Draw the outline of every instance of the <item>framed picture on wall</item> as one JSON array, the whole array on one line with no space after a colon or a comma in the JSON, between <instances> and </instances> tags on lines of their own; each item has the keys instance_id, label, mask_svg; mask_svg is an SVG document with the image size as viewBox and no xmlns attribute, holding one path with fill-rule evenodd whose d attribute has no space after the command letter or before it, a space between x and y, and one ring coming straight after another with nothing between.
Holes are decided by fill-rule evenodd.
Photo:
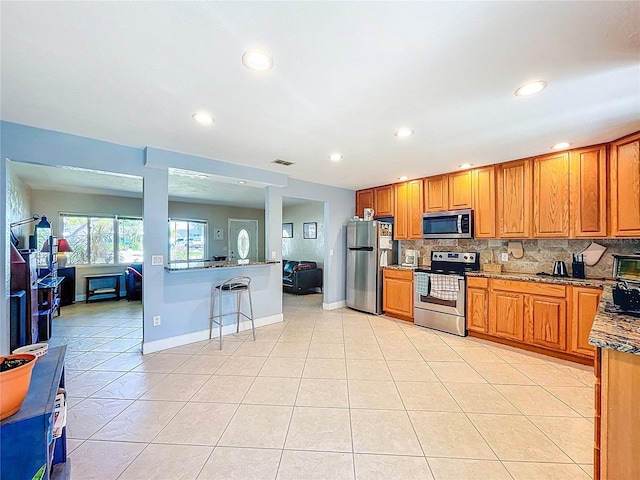
<instances>
[{"instance_id":1,"label":"framed picture on wall","mask_svg":"<svg viewBox=\"0 0 640 480\"><path fill-rule=\"evenodd\" d=\"M317 237L317 223L315 222L311 222L307 223L303 223L303 238L306 239L316 239Z\"/></svg>"},{"instance_id":2,"label":"framed picture on wall","mask_svg":"<svg viewBox=\"0 0 640 480\"><path fill-rule=\"evenodd\" d=\"M283 223L282 226L282 237L285 238L293 238L293 223Z\"/></svg>"}]
</instances>

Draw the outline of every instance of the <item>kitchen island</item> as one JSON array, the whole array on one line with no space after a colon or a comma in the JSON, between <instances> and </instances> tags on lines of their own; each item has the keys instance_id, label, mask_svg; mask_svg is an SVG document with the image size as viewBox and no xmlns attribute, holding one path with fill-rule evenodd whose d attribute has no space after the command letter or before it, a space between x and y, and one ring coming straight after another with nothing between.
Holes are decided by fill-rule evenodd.
<instances>
[{"instance_id":1,"label":"kitchen island","mask_svg":"<svg viewBox=\"0 0 640 480\"><path fill-rule=\"evenodd\" d=\"M637 452L640 441L640 410L637 405L640 398L640 317L617 311L612 298L612 285L606 285L589 337L589 343L596 347L595 364L595 412L594 479L640 479L640 457Z\"/></svg>"}]
</instances>

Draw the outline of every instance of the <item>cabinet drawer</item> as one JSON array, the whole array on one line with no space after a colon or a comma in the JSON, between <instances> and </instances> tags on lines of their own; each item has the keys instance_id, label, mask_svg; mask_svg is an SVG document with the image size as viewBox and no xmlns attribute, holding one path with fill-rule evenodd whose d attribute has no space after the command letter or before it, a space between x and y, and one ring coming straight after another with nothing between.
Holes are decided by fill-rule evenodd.
<instances>
[{"instance_id":1,"label":"cabinet drawer","mask_svg":"<svg viewBox=\"0 0 640 480\"><path fill-rule=\"evenodd\" d=\"M516 292L553 297L566 297L566 286L562 285L539 283L533 282L519 281L495 279L491 279L491 289L498 290Z\"/></svg>"},{"instance_id":2,"label":"cabinet drawer","mask_svg":"<svg viewBox=\"0 0 640 480\"><path fill-rule=\"evenodd\" d=\"M384 270L384 278L395 279L409 281L413 281L413 272L414 271L410 270L385 269Z\"/></svg>"},{"instance_id":3,"label":"cabinet drawer","mask_svg":"<svg viewBox=\"0 0 640 480\"><path fill-rule=\"evenodd\" d=\"M467 287L486 288L488 288L488 280L490 279L483 277L467 277Z\"/></svg>"}]
</instances>

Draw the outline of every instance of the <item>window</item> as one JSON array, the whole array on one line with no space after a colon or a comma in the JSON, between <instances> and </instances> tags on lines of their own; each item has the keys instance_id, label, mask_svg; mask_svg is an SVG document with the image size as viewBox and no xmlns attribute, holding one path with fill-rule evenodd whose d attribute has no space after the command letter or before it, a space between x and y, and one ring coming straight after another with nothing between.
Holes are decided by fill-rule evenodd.
<instances>
[{"instance_id":1,"label":"window","mask_svg":"<svg viewBox=\"0 0 640 480\"><path fill-rule=\"evenodd\" d=\"M61 214L63 237L67 239L74 252L68 253L68 264L73 265L93 265L127 263L139 263L143 261L143 219L133 217L103 216L95 216L71 214Z\"/></svg>"},{"instance_id":2,"label":"window","mask_svg":"<svg viewBox=\"0 0 640 480\"><path fill-rule=\"evenodd\" d=\"M169 219L169 236L170 240L169 257L169 262L203 260L206 258L206 242L207 222L201 220Z\"/></svg>"}]
</instances>

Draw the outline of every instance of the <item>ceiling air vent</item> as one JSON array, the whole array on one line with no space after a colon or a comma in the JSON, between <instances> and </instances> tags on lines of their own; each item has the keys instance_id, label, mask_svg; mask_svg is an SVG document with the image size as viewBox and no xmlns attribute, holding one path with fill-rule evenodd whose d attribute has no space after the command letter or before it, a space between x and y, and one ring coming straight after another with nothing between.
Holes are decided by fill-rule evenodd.
<instances>
[{"instance_id":1,"label":"ceiling air vent","mask_svg":"<svg viewBox=\"0 0 640 480\"><path fill-rule=\"evenodd\" d=\"M285 166L290 166L294 164L294 162L290 162L285 160L279 159L277 159L271 162L272 163L273 163Z\"/></svg>"}]
</instances>

